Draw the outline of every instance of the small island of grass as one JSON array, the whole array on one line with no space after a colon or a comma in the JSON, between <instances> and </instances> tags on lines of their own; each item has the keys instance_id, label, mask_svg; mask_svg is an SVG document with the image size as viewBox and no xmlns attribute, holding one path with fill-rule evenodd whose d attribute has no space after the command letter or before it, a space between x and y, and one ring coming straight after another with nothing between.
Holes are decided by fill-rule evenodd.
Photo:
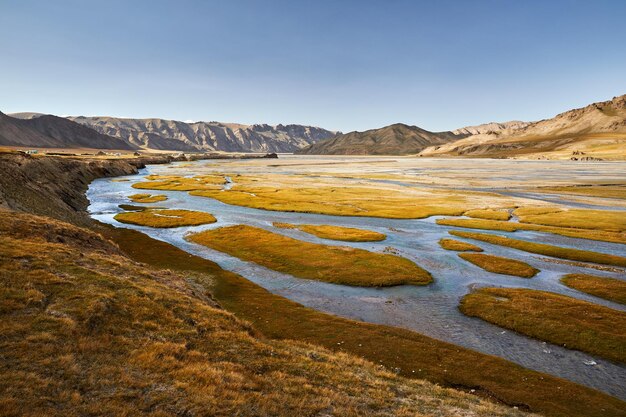
<instances>
[{"instance_id":1,"label":"small island of grass","mask_svg":"<svg viewBox=\"0 0 626 417\"><path fill-rule=\"evenodd\" d=\"M140 194L135 194L131 195L128 197L132 202L137 203L150 203L159 202L167 200L167 197L164 195L155 195L147 193L138 193Z\"/></svg>"},{"instance_id":2,"label":"small island of grass","mask_svg":"<svg viewBox=\"0 0 626 417\"><path fill-rule=\"evenodd\" d=\"M355 242L364 242L381 241L387 239L385 234L372 231L355 228L327 225L316 225L304 224L300 225L276 222L272 223L275 227L289 229L296 229L316 236L320 238L333 240Z\"/></svg>"},{"instance_id":3,"label":"small island of grass","mask_svg":"<svg viewBox=\"0 0 626 417\"><path fill-rule=\"evenodd\" d=\"M626 305L626 281L614 278L601 277L585 274L569 274L562 277L560 280L563 284L569 287L586 293L595 296Z\"/></svg>"},{"instance_id":4,"label":"small island of grass","mask_svg":"<svg viewBox=\"0 0 626 417\"><path fill-rule=\"evenodd\" d=\"M254 262L264 267L302 278L346 285L372 287L402 285L406 284L423 285L430 283L432 279L430 274L408 259L394 255L382 254L354 248L316 244L302 241L254 227L243 225L239 225L204 231L189 236L188 240L228 254L246 261Z\"/></svg>"},{"instance_id":5,"label":"small island of grass","mask_svg":"<svg viewBox=\"0 0 626 417\"><path fill-rule=\"evenodd\" d=\"M447 250L464 252L465 251L478 252L482 252L483 249L473 244L453 239L445 238L439 239L439 244L442 248Z\"/></svg>"},{"instance_id":6,"label":"small island of grass","mask_svg":"<svg viewBox=\"0 0 626 417\"><path fill-rule=\"evenodd\" d=\"M147 209L149 210L136 211L120 213L114 216L114 219L122 223L159 228L171 228L185 226L194 226L213 223L217 220L215 217L209 213L196 211L167 209Z\"/></svg>"},{"instance_id":7,"label":"small island of grass","mask_svg":"<svg viewBox=\"0 0 626 417\"><path fill-rule=\"evenodd\" d=\"M539 270L523 262L516 260L492 255L476 253L460 253L459 257L489 272L526 278L533 278L539 271Z\"/></svg>"}]
</instances>

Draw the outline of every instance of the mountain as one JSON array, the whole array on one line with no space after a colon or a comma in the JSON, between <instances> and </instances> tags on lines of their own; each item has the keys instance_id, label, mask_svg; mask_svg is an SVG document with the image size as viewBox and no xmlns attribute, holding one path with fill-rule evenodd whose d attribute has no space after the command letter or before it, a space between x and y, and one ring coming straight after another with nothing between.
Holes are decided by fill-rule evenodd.
<instances>
[{"instance_id":1,"label":"mountain","mask_svg":"<svg viewBox=\"0 0 626 417\"><path fill-rule=\"evenodd\" d=\"M49 115L38 114L29 118L19 118L11 117L0 112L0 145L11 146L41 147L50 148L85 148L127 150L135 149L134 147L118 138L99 133L94 130L65 118Z\"/></svg>"},{"instance_id":2,"label":"mountain","mask_svg":"<svg viewBox=\"0 0 626 417\"><path fill-rule=\"evenodd\" d=\"M626 156L626 94L608 101L595 103L584 107L564 112L552 118L530 123L516 122L501 125L491 124L494 129L479 129L465 128L454 132L470 133L472 135L444 145L428 147L421 154L425 156L455 156L508 157L517 156L562 157L578 155L596 156L614 158Z\"/></svg>"},{"instance_id":3,"label":"mountain","mask_svg":"<svg viewBox=\"0 0 626 417\"><path fill-rule=\"evenodd\" d=\"M318 141L334 136L335 132L316 127L297 125L281 125L272 126L265 124L248 125L214 122L195 122L191 123L160 119L134 119L107 117L90 117L78 116L70 119L104 134L117 137L134 146L146 149L189 151L268 152L293 152Z\"/></svg>"},{"instance_id":4,"label":"mountain","mask_svg":"<svg viewBox=\"0 0 626 417\"><path fill-rule=\"evenodd\" d=\"M415 154L432 145L441 145L465 136L455 134L451 132L430 132L415 126L410 126L399 123L377 129L360 132L351 132L344 134L340 134L307 147L298 152L302 154L332 154L355 155L394 155Z\"/></svg>"},{"instance_id":5,"label":"mountain","mask_svg":"<svg viewBox=\"0 0 626 417\"><path fill-rule=\"evenodd\" d=\"M452 133L459 135L468 135L487 134L499 132L509 129L511 131L520 129L528 126L532 122L516 121L510 121L506 122L492 122L473 126L469 126L453 130Z\"/></svg>"}]
</instances>

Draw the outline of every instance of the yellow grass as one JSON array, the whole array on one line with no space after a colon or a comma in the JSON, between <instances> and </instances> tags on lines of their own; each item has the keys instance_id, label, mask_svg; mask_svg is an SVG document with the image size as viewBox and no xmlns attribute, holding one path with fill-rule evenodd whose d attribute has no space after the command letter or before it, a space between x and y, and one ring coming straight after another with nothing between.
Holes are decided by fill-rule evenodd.
<instances>
[{"instance_id":1,"label":"yellow grass","mask_svg":"<svg viewBox=\"0 0 626 417\"><path fill-rule=\"evenodd\" d=\"M530 212L527 210L516 209L513 213L519 217L519 221L523 223L530 223L551 226L598 230L602 230L612 232L622 232L626 231L626 213L623 211L617 211L586 209L562 209L550 212Z\"/></svg>"},{"instance_id":2,"label":"yellow grass","mask_svg":"<svg viewBox=\"0 0 626 417\"><path fill-rule=\"evenodd\" d=\"M114 219L120 222L125 223L158 228L169 228L185 226L194 226L216 222L215 217L209 213L196 211L184 210L162 209L150 209L146 210L120 213L114 216Z\"/></svg>"},{"instance_id":3,"label":"yellow grass","mask_svg":"<svg viewBox=\"0 0 626 417\"><path fill-rule=\"evenodd\" d=\"M478 317L495 324L555 344L601 356L611 360L626 363L626 313L570 297L548 292L525 289L497 288L482 288L467 295L461 300L460 309L466 315Z\"/></svg>"},{"instance_id":4,"label":"yellow grass","mask_svg":"<svg viewBox=\"0 0 626 417\"><path fill-rule=\"evenodd\" d=\"M487 230L497 230L511 232L522 230L535 231L560 235L568 237L617 243L626 243L626 232L613 232L600 230L580 229L573 228L548 226L525 223L508 222L492 220L478 219L445 218L435 221L440 225Z\"/></svg>"},{"instance_id":5,"label":"yellow grass","mask_svg":"<svg viewBox=\"0 0 626 417\"><path fill-rule=\"evenodd\" d=\"M622 184L620 185L588 185L572 186L550 187L541 187L537 189L533 189L533 191L552 193L577 195L598 197L603 198L607 198L626 199L626 184Z\"/></svg>"},{"instance_id":6,"label":"yellow grass","mask_svg":"<svg viewBox=\"0 0 626 417\"><path fill-rule=\"evenodd\" d=\"M620 256L569 248L560 247L551 245L513 239L507 237L490 234L456 231L450 231L449 233L455 236L478 240L497 245L508 247L527 252L558 258L575 261L586 262L625 267L626 265L626 258Z\"/></svg>"},{"instance_id":7,"label":"yellow grass","mask_svg":"<svg viewBox=\"0 0 626 417\"><path fill-rule=\"evenodd\" d=\"M143 193L139 193L141 194L134 194L129 196L129 198L132 202L139 203L151 203L163 201L167 200L167 197L164 195L155 195Z\"/></svg>"},{"instance_id":8,"label":"yellow grass","mask_svg":"<svg viewBox=\"0 0 626 417\"><path fill-rule=\"evenodd\" d=\"M198 273L211 273L211 278L195 282L208 290L221 305L249 322L268 339L295 340L327 347L334 351L355 354L410 378L422 378L447 386L452 386L484 396L498 402L517 406L522 409L538 412L545 416L564 417L603 417L621 414L626 404L614 397L562 379L528 369L491 355L487 355L403 329L349 320L308 308L272 293L246 279L222 269L211 261L191 255L168 243L152 239L146 235L130 229L106 227L107 235L112 237L119 246L135 260L161 268L178 271L186 276L194 277Z\"/></svg>"},{"instance_id":9,"label":"yellow grass","mask_svg":"<svg viewBox=\"0 0 626 417\"><path fill-rule=\"evenodd\" d=\"M626 305L626 281L619 279L595 276L586 274L568 274L561 278L560 280L563 284L575 289L592 295Z\"/></svg>"},{"instance_id":10,"label":"yellow grass","mask_svg":"<svg viewBox=\"0 0 626 417\"><path fill-rule=\"evenodd\" d=\"M481 252L484 250L477 246L470 243L465 242L447 238L443 238L439 240L440 246L444 249L448 250L457 251L466 251Z\"/></svg>"},{"instance_id":11,"label":"yellow grass","mask_svg":"<svg viewBox=\"0 0 626 417\"><path fill-rule=\"evenodd\" d=\"M386 239L386 235L381 233L361 229L327 225L311 225L307 224L299 225L276 222L272 223L277 228L297 229L324 239L328 239L341 241L360 242L381 241Z\"/></svg>"},{"instance_id":12,"label":"yellow grass","mask_svg":"<svg viewBox=\"0 0 626 417\"><path fill-rule=\"evenodd\" d=\"M507 258L492 255L477 253L460 253L459 257L490 272L495 273L516 276L526 278L531 278L537 274L539 270L523 262Z\"/></svg>"},{"instance_id":13,"label":"yellow grass","mask_svg":"<svg viewBox=\"0 0 626 417\"><path fill-rule=\"evenodd\" d=\"M408 284L423 285L430 283L432 279L429 273L407 259L398 256L376 253L354 248L320 245L301 241L250 226L238 225L210 230L191 235L187 238L191 241L274 270L302 278L355 286L388 286Z\"/></svg>"},{"instance_id":14,"label":"yellow grass","mask_svg":"<svg viewBox=\"0 0 626 417\"><path fill-rule=\"evenodd\" d=\"M150 175L145 178L150 181L135 183L131 186L137 189L160 190L185 191L200 190L220 190L222 186L226 183L224 176L218 175L204 175L192 178L188 178L179 176L161 175Z\"/></svg>"},{"instance_id":15,"label":"yellow grass","mask_svg":"<svg viewBox=\"0 0 626 417\"><path fill-rule=\"evenodd\" d=\"M2 365L0 369L0 415L62 417L95 416L318 416L329 413L342 416L406 416L431 415L522 416L521 412L421 380L410 380L357 357L304 343L272 340L262 336L249 324L217 306L203 286L214 278L210 270L175 272L148 268L123 256L119 249L96 233L42 217L12 214L0 217L0 329L2 336ZM184 254L178 262L188 262L190 255ZM159 258L160 252L151 252L151 260ZM142 248L151 251L151 244Z\"/></svg>"},{"instance_id":16,"label":"yellow grass","mask_svg":"<svg viewBox=\"0 0 626 417\"><path fill-rule=\"evenodd\" d=\"M470 217L482 219L495 220L508 221L511 217L511 216L508 210L483 209L476 209L467 211L462 215Z\"/></svg>"}]
</instances>

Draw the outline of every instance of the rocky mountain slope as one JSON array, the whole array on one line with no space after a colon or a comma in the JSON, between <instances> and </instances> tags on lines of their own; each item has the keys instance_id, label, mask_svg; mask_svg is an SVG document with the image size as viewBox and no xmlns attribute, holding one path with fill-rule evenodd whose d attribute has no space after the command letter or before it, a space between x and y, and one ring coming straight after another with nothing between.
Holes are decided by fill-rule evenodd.
<instances>
[{"instance_id":1,"label":"rocky mountain slope","mask_svg":"<svg viewBox=\"0 0 626 417\"><path fill-rule=\"evenodd\" d=\"M400 123L376 129L360 132L351 132L330 138L309 146L297 152L303 154L332 154L355 155L390 155L417 154L428 146L445 144L465 136L455 134L451 132L430 132L415 126L410 126Z\"/></svg>"},{"instance_id":2,"label":"rocky mountain slope","mask_svg":"<svg viewBox=\"0 0 626 417\"><path fill-rule=\"evenodd\" d=\"M281 125L272 126L265 124L245 125L228 123L212 122L199 122L189 123L178 121L159 119L127 119L107 117L81 117L69 117L72 120L96 130L101 133L117 137L134 146L151 149L187 151L267 152L292 152L315 142L334 136L335 132L315 127L298 125Z\"/></svg>"},{"instance_id":3,"label":"rocky mountain slope","mask_svg":"<svg viewBox=\"0 0 626 417\"><path fill-rule=\"evenodd\" d=\"M87 127L64 118L50 115L42 115L31 118L14 118L0 112L0 145L11 146L60 148L85 148L127 150L136 148L118 138L99 133Z\"/></svg>"},{"instance_id":4,"label":"rocky mountain slope","mask_svg":"<svg viewBox=\"0 0 626 417\"><path fill-rule=\"evenodd\" d=\"M471 133L471 136L444 145L428 147L421 154L425 156L460 155L490 157L506 157L535 154L543 157L548 153L555 156L582 155L596 155L604 157L615 157L626 156L626 94L608 101L591 104L585 107L564 112L552 118L526 124L504 125L488 131L482 130L460 129L459 132Z\"/></svg>"}]
</instances>

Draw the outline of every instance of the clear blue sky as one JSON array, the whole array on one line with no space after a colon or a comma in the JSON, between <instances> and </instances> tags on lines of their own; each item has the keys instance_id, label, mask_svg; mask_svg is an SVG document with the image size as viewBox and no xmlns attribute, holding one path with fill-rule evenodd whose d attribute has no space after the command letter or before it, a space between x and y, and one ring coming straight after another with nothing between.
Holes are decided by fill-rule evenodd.
<instances>
[{"instance_id":1,"label":"clear blue sky","mask_svg":"<svg viewBox=\"0 0 626 417\"><path fill-rule=\"evenodd\" d=\"M626 93L626 1L538 1L520 0L344 1L338 0L294 1L136 1L0 0L0 110L4 112L34 111L63 115L104 115L250 123L302 123L345 131L369 129L401 121L431 130L444 130L491 121L538 120L565 110Z\"/></svg>"}]
</instances>

